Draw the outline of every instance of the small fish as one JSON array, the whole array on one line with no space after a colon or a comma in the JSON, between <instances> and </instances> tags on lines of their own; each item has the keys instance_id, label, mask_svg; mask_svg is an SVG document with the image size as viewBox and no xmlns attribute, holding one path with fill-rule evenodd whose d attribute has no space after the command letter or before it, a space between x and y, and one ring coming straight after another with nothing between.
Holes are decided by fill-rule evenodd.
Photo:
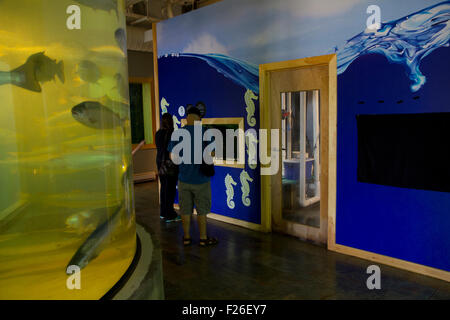
<instances>
[{"instance_id":1,"label":"small fish","mask_svg":"<svg viewBox=\"0 0 450 320\"><path fill-rule=\"evenodd\" d=\"M101 253L103 247L109 239L112 231L119 222L120 214L119 214L124 206L123 202L120 206L118 206L110 218L101 224L95 229L78 249L68 264L66 271L68 266L75 265L82 269L86 266Z\"/></svg>"},{"instance_id":2,"label":"small fish","mask_svg":"<svg viewBox=\"0 0 450 320\"><path fill-rule=\"evenodd\" d=\"M120 95L122 98L129 99L129 85L128 83L120 73L116 73L114 77L114 78L116 81L116 87L115 87L118 91Z\"/></svg>"},{"instance_id":3,"label":"small fish","mask_svg":"<svg viewBox=\"0 0 450 320\"><path fill-rule=\"evenodd\" d=\"M82 60L78 65L78 73L81 79L86 82L95 83L99 80L101 76L101 72L96 64L92 62L87 60Z\"/></svg>"},{"instance_id":4,"label":"small fish","mask_svg":"<svg viewBox=\"0 0 450 320\"><path fill-rule=\"evenodd\" d=\"M75 2L79 2L78 3L89 7L95 10L101 10L109 12L109 11L114 10L118 18L119 14L118 1L116 0L75 0Z\"/></svg>"},{"instance_id":5,"label":"small fish","mask_svg":"<svg viewBox=\"0 0 450 320\"><path fill-rule=\"evenodd\" d=\"M104 221L107 217L107 209L103 208L98 209L84 210L75 214L70 215L65 222L67 228L67 232L73 232L79 234L84 234L88 232L93 232L100 221Z\"/></svg>"},{"instance_id":6,"label":"small fish","mask_svg":"<svg viewBox=\"0 0 450 320\"><path fill-rule=\"evenodd\" d=\"M43 51L32 55L28 58L25 64L9 72L0 72L0 85L5 84L12 84L34 92L40 92L42 91L40 83L48 82L55 79L56 75L63 84L65 82L64 69L64 64L62 60L58 63L45 55Z\"/></svg>"},{"instance_id":7,"label":"small fish","mask_svg":"<svg viewBox=\"0 0 450 320\"><path fill-rule=\"evenodd\" d=\"M118 45L121 49L124 54L127 55L127 36L126 31L122 28L118 28L115 32L115 39Z\"/></svg>"},{"instance_id":8,"label":"small fish","mask_svg":"<svg viewBox=\"0 0 450 320\"><path fill-rule=\"evenodd\" d=\"M72 114L73 118L82 124L88 127L96 129L113 129L117 127L122 127L125 136L126 135L125 118L121 119L119 115L100 103L95 101L87 101L77 105L72 108Z\"/></svg>"}]
</instances>

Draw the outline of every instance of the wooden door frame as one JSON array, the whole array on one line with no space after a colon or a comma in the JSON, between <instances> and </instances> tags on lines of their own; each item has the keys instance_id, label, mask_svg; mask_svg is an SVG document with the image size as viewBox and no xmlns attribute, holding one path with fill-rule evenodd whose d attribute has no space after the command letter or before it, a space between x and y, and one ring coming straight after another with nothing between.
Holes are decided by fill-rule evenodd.
<instances>
[{"instance_id":1,"label":"wooden door frame","mask_svg":"<svg viewBox=\"0 0 450 320\"><path fill-rule=\"evenodd\" d=\"M152 41L153 39L152 45L153 53L152 51L153 57L154 80L154 95L155 109L156 131L160 129L160 111L159 88L159 83L158 60L157 37L157 23L152 23Z\"/></svg>"},{"instance_id":2,"label":"wooden door frame","mask_svg":"<svg viewBox=\"0 0 450 320\"><path fill-rule=\"evenodd\" d=\"M324 114L321 110L321 117L328 117L328 133L326 137L321 137L322 143L325 143L328 148L328 155L325 157L321 157L321 168L328 168L328 174L324 177L321 173L321 178L325 178L328 182L328 186L324 192L321 192L321 201L326 201L327 205L327 218L321 220L321 227L318 236L318 242L325 243L335 243L336 190L336 179L337 125L337 61L336 54L328 55L265 64L259 65L260 103L260 129L271 129L273 126L270 115L270 94L271 72L284 70L318 66L328 66L328 109ZM272 231L272 176L261 176L261 222L263 230L268 231ZM268 134L267 151L267 155L271 154L270 150L271 146L271 136ZM306 232L310 227L298 225L303 232Z\"/></svg>"},{"instance_id":3,"label":"wooden door frame","mask_svg":"<svg viewBox=\"0 0 450 320\"><path fill-rule=\"evenodd\" d=\"M260 79L260 110L261 128L271 128L272 124L269 110L270 92L270 73L279 70L312 66L328 65L329 78L328 117L328 154L327 158L321 157L321 167L328 166L328 182L327 195L321 194L321 201L325 199L328 201L327 238L327 244L328 250L376 262L414 272L446 281L450 281L450 272L387 256L342 245L336 243L336 187L337 131L337 63L336 54L331 55L279 62L260 65L259 71ZM261 176L261 219L263 231L272 231L271 196L271 176ZM268 154L270 154L270 135L268 135Z\"/></svg>"},{"instance_id":4,"label":"wooden door frame","mask_svg":"<svg viewBox=\"0 0 450 320\"><path fill-rule=\"evenodd\" d=\"M145 84L145 83L149 84L150 88L150 92L151 106L150 105L152 115L150 120L152 124L152 129L153 143L149 144L145 143L143 147L141 147L141 150L152 149L156 149L156 144L155 137L157 129L156 128L156 114L155 87L155 83L153 77L129 77L129 84ZM132 144L132 149L136 148L139 144Z\"/></svg>"}]
</instances>

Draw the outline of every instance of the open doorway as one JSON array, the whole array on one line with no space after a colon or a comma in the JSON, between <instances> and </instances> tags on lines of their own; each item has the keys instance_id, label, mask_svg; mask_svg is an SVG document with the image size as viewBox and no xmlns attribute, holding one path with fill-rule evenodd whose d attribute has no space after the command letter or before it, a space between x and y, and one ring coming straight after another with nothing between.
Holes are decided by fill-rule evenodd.
<instances>
[{"instance_id":1,"label":"open doorway","mask_svg":"<svg viewBox=\"0 0 450 320\"><path fill-rule=\"evenodd\" d=\"M311 91L281 92L281 125L282 191L283 198L282 207L282 219L320 229L320 98L320 90L309 90Z\"/></svg>"},{"instance_id":2,"label":"open doorway","mask_svg":"<svg viewBox=\"0 0 450 320\"><path fill-rule=\"evenodd\" d=\"M336 162L336 55L323 56L260 65L261 109L261 129L279 129L279 171L272 176L262 176L262 213L270 222L273 230L289 234L302 239L325 245L327 241L329 211L335 213Z\"/></svg>"}]
</instances>

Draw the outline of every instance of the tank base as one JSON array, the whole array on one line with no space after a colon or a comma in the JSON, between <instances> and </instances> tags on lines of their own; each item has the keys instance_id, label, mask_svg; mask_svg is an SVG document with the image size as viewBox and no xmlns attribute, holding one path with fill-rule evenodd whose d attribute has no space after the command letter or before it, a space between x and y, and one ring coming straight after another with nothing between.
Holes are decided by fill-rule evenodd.
<instances>
[{"instance_id":1,"label":"tank base","mask_svg":"<svg viewBox=\"0 0 450 320\"><path fill-rule=\"evenodd\" d=\"M127 270L120 280L100 299L104 300L164 300L164 294L161 253L153 244L151 234L147 231L141 225L137 224L136 229L137 236L136 243L136 252L132 262Z\"/></svg>"}]
</instances>

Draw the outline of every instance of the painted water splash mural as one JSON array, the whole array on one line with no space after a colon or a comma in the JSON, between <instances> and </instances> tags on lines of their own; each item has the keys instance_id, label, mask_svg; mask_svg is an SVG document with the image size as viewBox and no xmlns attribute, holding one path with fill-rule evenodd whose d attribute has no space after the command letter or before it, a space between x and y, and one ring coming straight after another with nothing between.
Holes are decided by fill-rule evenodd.
<instances>
[{"instance_id":1,"label":"painted water splash mural","mask_svg":"<svg viewBox=\"0 0 450 320\"><path fill-rule=\"evenodd\" d=\"M172 57L189 57L201 59L206 62L220 73L239 85L251 90L255 93L259 93L259 70L257 65L251 64L235 58L220 54L205 54L183 53L170 55ZM168 57L169 55L165 55L164 57Z\"/></svg>"},{"instance_id":2,"label":"painted water splash mural","mask_svg":"<svg viewBox=\"0 0 450 320\"><path fill-rule=\"evenodd\" d=\"M391 62L401 64L406 67L408 75L412 82L410 87L413 92L417 91L426 83L426 76L421 72L420 67L422 60L435 50L441 47L448 47L450 42L450 1L446 1L393 21L381 24L381 28L376 31L367 29L334 49L338 56L338 74L342 74L354 60L364 55L372 53L382 54ZM181 53L169 55L173 57L190 57L200 59L234 82L259 94L259 73L258 66L244 61L221 54L208 54Z\"/></svg>"},{"instance_id":3,"label":"painted water splash mural","mask_svg":"<svg viewBox=\"0 0 450 320\"><path fill-rule=\"evenodd\" d=\"M366 54L373 53L383 54L390 62L402 64L407 68L408 75L412 82L411 91L416 92L425 84L426 78L420 70L420 65L423 59L439 47L448 47L450 38L450 0L437 5L429 7L400 19L386 23L381 23L381 28L377 31L366 30L347 41L345 45L341 48L337 48L338 62L338 74L342 74L353 61Z\"/></svg>"},{"instance_id":4,"label":"painted water splash mural","mask_svg":"<svg viewBox=\"0 0 450 320\"><path fill-rule=\"evenodd\" d=\"M259 128L259 63L324 55L328 53L326 48L334 48L337 40L315 36L310 38L293 31L289 40L297 42L287 54L277 54L287 48L278 46L276 34L268 32L267 40L267 52L259 55L257 51L262 49L249 43L243 52L228 44L236 35L221 38L224 43L220 43L233 57L216 53L201 54L195 52L208 52L212 47L201 47L201 43L196 38L169 45L163 41L159 47L165 53L158 57L160 89L160 95L168 100L161 103L162 112L176 113L176 108L201 99L213 107L208 110L207 118L243 117L245 121L245 129ZM439 52L433 53L436 49L449 47L450 27L450 1L445 1L401 18L402 14L395 15L396 20L384 23L378 31L362 30L365 26L350 30L344 25L337 32L356 35L330 51L337 54L339 81L342 89L345 79L360 78L360 68L370 69L370 63L375 61L384 67L376 73L383 79L388 73L390 83L399 84L383 97L384 101L409 98L410 93L423 89L422 93L434 90L435 77L430 73L430 66L435 64L433 56ZM218 167L215 178L218 188L213 185L212 189L215 199L213 203L212 212L256 223L260 223L260 213L256 199L249 208L241 201L234 201L234 192L238 187L231 183L230 178L239 176L236 168ZM258 167L252 160L256 159L258 135L246 136L247 161L244 168L253 180L248 198L257 199L260 181ZM375 92L383 92L387 82L381 81ZM169 29L176 26L175 20L161 24ZM184 42L199 43L197 47L186 46ZM195 81L178 82L173 79L195 79ZM234 30L223 28L219 33L228 33ZM286 15L270 17L272 19L285 19ZM368 55L374 55L373 59L357 59ZM223 184L228 173L228 188ZM311 20L311 25L324 22L319 18L320 22ZM408 104L411 113L415 104ZM214 36L215 29L206 31ZM181 52L189 47L192 52ZM293 8L302 5L300 0ZM192 23L197 23L197 19L192 19ZM340 100L338 105L346 105ZM247 61L247 56L254 57ZM352 63L355 68L349 68Z\"/></svg>"}]
</instances>

